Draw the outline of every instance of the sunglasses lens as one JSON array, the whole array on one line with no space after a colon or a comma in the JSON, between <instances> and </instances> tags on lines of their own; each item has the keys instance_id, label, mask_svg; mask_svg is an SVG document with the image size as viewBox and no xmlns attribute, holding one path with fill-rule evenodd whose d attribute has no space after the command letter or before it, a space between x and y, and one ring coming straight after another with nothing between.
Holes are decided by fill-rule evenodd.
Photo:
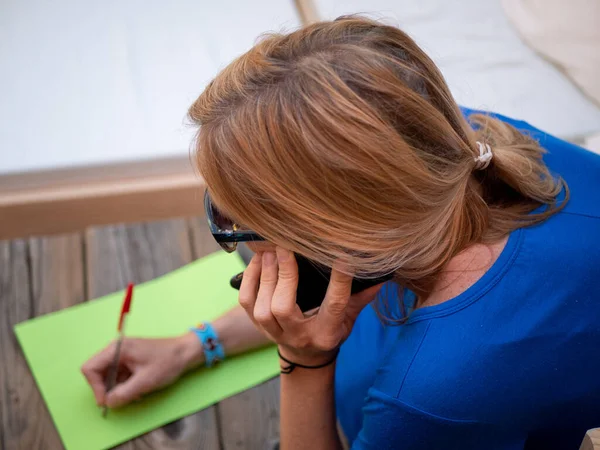
<instances>
[{"instance_id":1,"label":"sunglasses lens","mask_svg":"<svg viewBox=\"0 0 600 450\"><path fill-rule=\"evenodd\" d=\"M218 209L213 205L207 190L204 199L205 207L205 211L209 224L210 229L212 233L226 233L234 231L234 225L232 221L228 218L220 213Z\"/></svg>"},{"instance_id":2,"label":"sunglasses lens","mask_svg":"<svg viewBox=\"0 0 600 450\"><path fill-rule=\"evenodd\" d=\"M223 250L224 250L228 253L230 253L236 250L237 246L237 242L220 242L219 244Z\"/></svg>"},{"instance_id":3,"label":"sunglasses lens","mask_svg":"<svg viewBox=\"0 0 600 450\"><path fill-rule=\"evenodd\" d=\"M234 225L232 221L227 217L223 215L213 206L212 209L213 218L213 222L217 228L221 232L230 232L234 231Z\"/></svg>"},{"instance_id":4,"label":"sunglasses lens","mask_svg":"<svg viewBox=\"0 0 600 450\"><path fill-rule=\"evenodd\" d=\"M219 211L213 204L207 191L205 191L204 203L206 216L210 231L215 239L226 252L230 253L236 250L237 246L237 242L256 241L262 241L263 239L251 230L244 229L239 227L230 219Z\"/></svg>"}]
</instances>

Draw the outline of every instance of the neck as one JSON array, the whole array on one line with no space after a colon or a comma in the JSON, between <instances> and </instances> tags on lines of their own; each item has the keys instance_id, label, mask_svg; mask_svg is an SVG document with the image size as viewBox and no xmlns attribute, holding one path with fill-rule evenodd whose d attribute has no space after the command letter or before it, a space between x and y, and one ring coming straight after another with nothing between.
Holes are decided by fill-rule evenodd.
<instances>
[{"instance_id":1,"label":"neck","mask_svg":"<svg viewBox=\"0 0 600 450\"><path fill-rule=\"evenodd\" d=\"M429 295L425 298L418 300L418 308L437 305L449 300L459 295L464 292L474 284L488 271L498 258L502 252L508 240L508 236L497 242L492 244L474 244L468 247L449 261L438 277Z\"/></svg>"}]
</instances>

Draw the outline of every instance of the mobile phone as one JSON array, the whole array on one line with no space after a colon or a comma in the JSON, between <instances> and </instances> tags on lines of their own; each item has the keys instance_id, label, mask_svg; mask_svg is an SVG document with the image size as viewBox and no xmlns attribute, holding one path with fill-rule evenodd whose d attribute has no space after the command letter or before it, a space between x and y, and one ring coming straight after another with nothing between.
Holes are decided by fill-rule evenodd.
<instances>
[{"instance_id":1,"label":"mobile phone","mask_svg":"<svg viewBox=\"0 0 600 450\"><path fill-rule=\"evenodd\" d=\"M324 299L328 286L331 273L331 269L318 264L299 255L295 254L298 269L299 279L296 297L296 301L302 311L305 312L320 306ZM390 274L385 276L373 279L353 279L351 293L355 294L383 282L390 280L394 275ZM230 284L234 289L239 290L242 282L243 272L231 277Z\"/></svg>"}]
</instances>

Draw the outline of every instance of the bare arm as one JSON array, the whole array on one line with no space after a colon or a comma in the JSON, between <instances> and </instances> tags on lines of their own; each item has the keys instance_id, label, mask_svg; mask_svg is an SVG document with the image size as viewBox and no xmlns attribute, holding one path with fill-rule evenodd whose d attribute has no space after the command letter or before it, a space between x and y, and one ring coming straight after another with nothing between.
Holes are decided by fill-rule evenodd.
<instances>
[{"instance_id":1,"label":"bare arm","mask_svg":"<svg viewBox=\"0 0 600 450\"><path fill-rule=\"evenodd\" d=\"M264 346L272 343L263 333L258 330L241 306L238 305L211 323L219 338L223 346L227 356L231 356ZM181 337L183 343L186 347L185 355L187 368L191 368L204 363L204 357L199 339L193 332L189 332Z\"/></svg>"},{"instance_id":2,"label":"bare arm","mask_svg":"<svg viewBox=\"0 0 600 450\"><path fill-rule=\"evenodd\" d=\"M334 397L334 377L335 365L331 365L315 370L307 370L297 367L292 373L281 375L281 398L280 402L281 444L283 450L304 449L308 448L313 449L335 450L343 448L337 433Z\"/></svg>"}]
</instances>

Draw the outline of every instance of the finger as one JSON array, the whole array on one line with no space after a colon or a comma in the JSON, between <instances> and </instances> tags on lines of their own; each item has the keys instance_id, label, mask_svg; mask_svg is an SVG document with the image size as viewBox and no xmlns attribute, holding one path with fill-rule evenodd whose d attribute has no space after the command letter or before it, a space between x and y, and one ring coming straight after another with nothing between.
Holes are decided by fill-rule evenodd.
<instances>
[{"instance_id":1,"label":"finger","mask_svg":"<svg viewBox=\"0 0 600 450\"><path fill-rule=\"evenodd\" d=\"M337 326L343 321L346 311L351 293L352 276L346 274L334 267L332 271L330 280L323 304L321 305L318 316L325 326Z\"/></svg>"},{"instance_id":2,"label":"finger","mask_svg":"<svg viewBox=\"0 0 600 450\"><path fill-rule=\"evenodd\" d=\"M293 253L283 248L277 247L276 251L278 264L278 279L271 303L271 312L282 329L288 329L303 319L303 314L296 302L296 296L298 284L298 267Z\"/></svg>"},{"instance_id":3,"label":"finger","mask_svg":"<svg viewBox=\"0 0 600 450\"><path fill-rule=\"evenodd\" d=\"M93 392L97 405L100 406L104 405L105 401L105 397L106 391L105 387L104 374L100 374L96 372L87 372L82 369L82 372L86 379Z\"/></svg>"},{"instance_id":4,"label":"finger","mask_svg":"<svg viewBox=\"0 0 600 450\"><path fill-rule=\"evenodd\" d=\"M85 377L93 392L98 405L104 405L106 391L105 386L105 379L106 373L114 358L115 344L112 343L87 361L81 368L81 372Z\"/></svg>"},{"instance_id":5,"label":"finger","mask_svg":"<svg viewBox=\"0 0 600 450\"><path fill-rule=\"evenodd\" d=\"M282 329L273 315L271 311L271 304L278 279L278 267L276 254L270 251L263 253L261 274L260 279L260 284L253 313L254 319L264 330L272 336L276 337L281 333Z\"/></svg>"},{"instance_id":6,"label":"finger","mask_svg":"<svg viewBox=\"0 0 600 450\"><path fill-rule=\"evenodd\" d=\"M159 387L153 380L152 376L145 371L142 370L135 373L123 383L117 385L110 391L106 394L106 405L111 408L115 408L124 406L134 401L142 396Z\"/></svg>"},{"instance_id":7,"label":"finger","mask_svg":"<svg viewBox=\"0 0 600 450\"><path fill-rule=\"evenodd\" d=\"M253 312L260 281L262 262L262 253L257 253L252 258L243 275L239 293L239 302L242 307L251 318L253 318Z\"/></svg>"},{"instance_id":8,"label":"finger","mask_svg":"<svg viewBox=\"0 0 600 450\"><path fill-rule=\"evenodd\" d=\"M370 287L358 293L351 296L347 310L347 314L352 320L356 319L364 307L373 301L377 295L384 284L385 283L380 283L380 284Z\"/></svg>"}]
</instances>

